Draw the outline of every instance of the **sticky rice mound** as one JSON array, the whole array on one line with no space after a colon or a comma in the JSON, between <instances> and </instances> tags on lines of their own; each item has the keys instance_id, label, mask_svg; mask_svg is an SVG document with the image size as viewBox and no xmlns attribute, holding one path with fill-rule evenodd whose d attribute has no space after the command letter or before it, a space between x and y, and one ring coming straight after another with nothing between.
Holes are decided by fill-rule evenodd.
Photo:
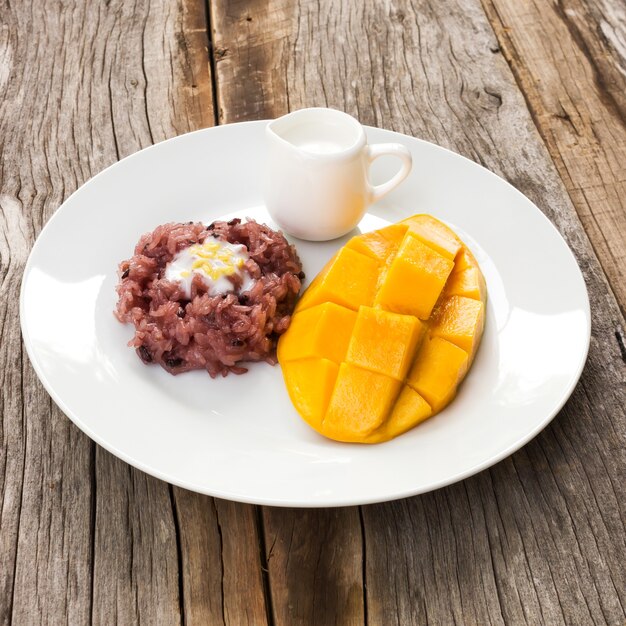
<instances>
[{"instance_id":1,"label":"sticky rice mound","mask_svg":"<svg viewBox=\"0 0 626 626\"><path fill-rule=\"evenodd\" d=\"M282 234L254 221L234 219L228 222L218 220L207 226L202 223L171 223L158 226L153 232L143 235L136 246L132 257L119 264L118 300L115 313L120 322L134 324L135 334L130 343L144 363L156 363L172 374L203 368L213 377L230 373L241 374L248 370L241 363L262 360L275 365L277 339L287 329L304 274L294 246L290 245ZM254 282L248 291L238 292L237 278L233 279L233 292L212 296L200 276L195 276L192 281L190 299L179 283L165 279L165 268L178 252L194 244L202 244L208 237L245 246L249 256L244 267Z\"/></svg>"}]
</instances>

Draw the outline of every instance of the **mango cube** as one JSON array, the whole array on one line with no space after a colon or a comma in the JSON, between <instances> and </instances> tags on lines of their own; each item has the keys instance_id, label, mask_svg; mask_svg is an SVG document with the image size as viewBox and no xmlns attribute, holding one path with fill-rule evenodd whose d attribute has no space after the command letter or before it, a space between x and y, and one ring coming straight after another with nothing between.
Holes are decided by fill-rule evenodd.
<instances>
[{"instance_id":1,"label":"mango cube","mask_svg":"<svg viewBox=\"0 0 626 626\"><path fill-rule=\"evenodd\" d=\"M453 262L424 244L409 232L405 237L378 293L375 303L385 309L401 313L414 315L423 320L428 319L454 266Z\"/></svg>"},{"instance_id":2,"label":"mango cube","mask_svg":"<svg viewBox=\"0 0 626 626\"><path fill-rule=\"evenodd\" d=\"M414 316L397 314L378 309L361 306L358 312L351 340L347 352L345 362L401 380L405 377L415 354L415 350L424 330L424 325Z\"/></svg>"},{"instance_id":3,"label":"mango cube","mask_svg":"<svg viewBox=\"0 0 626 626\"><path fill-rule=\"evenodd\" d=\"M327 302L305 310L293 316L290 326L279 342L277 353L280 363L311 357L325 358L338 363L344 360L355 322L357 318L357 313L351 310L331 302Z\"/></svg>"},{"instance_id":4,"label":"mango cube","mask_svg":"<svg viewBox=\"0 0 626 626\"><path fill-rule=\"evenodd\" d=\"M373 301L379 274L378 263L373 259L344 246L336 255L306 291L300 300L296 309L298 311L329 301L357 311L361 304L371 305Z\"/></svg>"},{"instance_id":5,"label":"mango cube","mask_svg":"<svg viewBox=\"0 0 626 626\"><path fill-rule=\"evenodd\" d=\"M374 259L383 265L390 257L397 252L398 248L408 229L408 227L402 224L395 224L385 228L360 235L354 237L347 242L346 247L350 248Z\"/></svg>"},{"instance_id":6,"label":"mango cube","mask_svg":"<svg viewBox=\"0 0 626 626\"><path fill-rule=\"evenodd\" d=\"M339 368L337 364L326 359L313 358L284 363L282 366L285 383L291 399L299 413L308 424L319 431L335 384Z\"/></svg>"},{"instance_id":7,"label":"mango cube","mask_svg":"<svg viewBox=\"0 0 626 626\"><path fill-rule=\"evenodd\" d=\"M457 254L462 247L462 243L449 228L431 216L423 214L414 216L403 221L402 223L408 225L411 233L424 243L442 255L453 261Z\"/></svg>"},{"instance_id":8,"label":"mango cube","mask_svg":"<svg viewBox=\"0 0 626 626\"><path fill-rule=\"evenodd\" d=\"M408 385L418 392L428 403L434 412L438 412L446 406L454 396L459 383L467 371L469 359L467 352L446 340L438 337L433 337L423 342L422 346L416 357L415 362L407 378Z\"/></svg>"},{"instance_id":9,"label":"mango cube","mask_svg":"<svg viewBox=\"0 0 626 626\"><path fill-rule=\"evenodd\" d=\"M457 295L475 299L476 300L484 300L485 296L486 288L484 279L478 267L467 267L466 269L458 272L456 270L452 272L447 282L443 293L448 296Z\"/></svg>"},{"instance_id":10,"label":"mango cube","mask_svg":"<svg viewBox=\"0 0 626 626\"><path fill-rule=\"evenodd\" d=\"M408 386L404 386L398 398L395 403L388 419L381 427L369 435L367 439L367 443L376 443L385 441L406 432L431 416L433 412L431 406L414 390Z\"/></svg>"},{"instance_id":11,"label":"mango cube","mask_svg":"<svg viewBox=\"0 0 626 626\"><path fill-rule=\"evenodd\" d=\"M484 305L482 301L460 296L452 296L443 303L431 328L431 335L443 338L461 348L468 353L471 361L481 336L484 323Z\"/></svg>"},{"instance_id":12,"label":"mango cube","mask_svg":"<svg viewBox=\"0 0 626 626\"><path fill-rule=\"evenodd\" d=\"M322 426L322 433L338 441L359 441L381 425L388 414L401 387L401 382L386 376L357 367L347 363L341 363L338 376Z\"/></svg>"},{"instance_id":13,"label":"mango cube","mask_svg":"<svg viewBox=\"0 0 626 626\"><path fill-rule=\"evenodd\" d=\"M478 265L474 257L470 251L465 246L458 254L455 260L455 266L452 274L458 273L470 268L474 267L478 268Z\"/></svg>"}]
</instances>

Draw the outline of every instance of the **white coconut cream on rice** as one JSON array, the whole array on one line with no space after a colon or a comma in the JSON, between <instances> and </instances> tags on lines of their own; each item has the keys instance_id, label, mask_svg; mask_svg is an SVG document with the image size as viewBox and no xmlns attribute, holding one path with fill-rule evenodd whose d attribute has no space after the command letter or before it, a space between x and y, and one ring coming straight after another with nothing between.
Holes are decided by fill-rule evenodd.
<instances>
[{"instance_id":1,"label":"white coconut cream on rice","mask_svg":"<svg viewBox=\"0 0 626 626\"><path fill-rule=\"evenodd\" d=\"M204 243L192 245L180 251L166 266L164 276L168 280L180 284L188 297L191 297L191 287L194 276L198 275L206 286L209 295L214 296L232 292L243 292L249 290L255 283L246 270L245 265L249 258L246 246L215 239L208 239ZM235 289L233 282L233 277L238 277L239 288Z\"/></svg>"}]
</instances>

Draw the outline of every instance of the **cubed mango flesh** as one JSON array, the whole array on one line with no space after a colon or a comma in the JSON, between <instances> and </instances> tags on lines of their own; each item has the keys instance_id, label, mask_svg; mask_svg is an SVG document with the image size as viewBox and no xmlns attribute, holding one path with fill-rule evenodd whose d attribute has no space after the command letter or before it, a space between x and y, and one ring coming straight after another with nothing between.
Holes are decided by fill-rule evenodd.
<instances>
[{"instance_id":1,"label":"cubed mango flesh","mask_svg":"<svg viewBox=\"0 0 626 626\"><path fill-rule=\"evenodd\" d=\"M422 214L403 220L402 224L408 225L410 232L421 241L444 256L453 261L457 254L461 249L463 245L456 235L446 226L438 220L429 215Z\"/></svg>"},{"instance_id":2,"label":"cubed mango flesh","mask_svg":"<svg viewBox=\"0 0 626 626\"><path fill-rule=\"evenodd\" d=\"M404 386L401 391L392 409L388 418L383 425L368 435L366 443L377 443L385 441L395 437L413 428L417 425L431 416L433 411L431 407L415 390L408 386Z\"/></svg>"},{"instance_id":3,"label":"cubed mango flesh","mask_svg":"<svg viewBox=\"0 0 626 626\"><path fill-rule=\"evenodd\" d=\"M479 267L474 257L468 248L464 247L457 255L455 262L455 266L452 273L458 273L470 268L475 267Z\"/></svg>"},{"instance_id":4,"label":"cubed mango flesh","mask_svg":"<svg viewBox=\"0 0 626 626\"><path fill-rule=\"evenodd\" d=\"M311 357L326 358L338 364L345 359L347 349L358 313L332 302L325 302L295 314L290 326L281 338L278 346L277 355L280 362L286 362Z\"/></svg>"},{"instance_id":5,"label":"cubed mango flesh","mask_svg":"<svg viewBox=\"0 0 626 626\"><path fill-rule=\"evenodd\" d=\"M347 352L346 362L401 380L405 378L414 356L418 342L421 338L425 326L416 317L409 315L403 315L369 307L361 306L357 315L353 332Z\"/></svg>"},{"instance_id":6,"label":"cubed mango flesh","mask_svg":"<svg viewBox=\"0 0 626 626\"><path fill-rule=\"evenodd\" d=\"M338 374L339 366L331 360L320 358L312 358L294 361L288 361L282 364L284 380L291 399L303 419L316 430L320 430Z\"/></svg>"},{"instance_id":7,"label":"cubed mango flesh","mask_svg":"<svg viewBox=\"0 0 626 626\"><path fill-rule=\"evenodd\" d=\"M346 244L347 247L374 259L379 263L384 264L392 254L396 253L397 249L408 229L408 226L401 224L395 224L385 228L356 236L349 240Z\"/></svg>"},{"instance_id":8,"label":"cubed mango flesh","mask_svg":"<svg viewBox=\"0 0 626 626\"><path fill-rule=\"evenodd\" d=\"M477 300L485 300L486 288L484 279L478 267L469 267L459 272L453 270L446 284L444 292L444 296L455 296L453 295L468 297Z\"/></svg>"},{"instance_id":9,"label":"cubed mango flesh","mask_svg":"<svg viewBox=\"0 0 626 626\"><path fill-rule=\"evenodd\" d=\"M482 301L462 296L453 296L443 302L438 310L436 318L430 329L431 335L443 338L461 348L468 354L471 361L477 347L477 342L481 338L484 321L484 305Z\"/></svg>"},{"instance_id":10,"label":"cubed mango flesh","mask_svg":"<svg viewBox=\"0 0 626 626\"><path fill-rule=\"evenodd\" d=\"M434 306L437 301L454 266L454 262L425 245L409 231L403 240L374 302L385 309L406 314L414 315L423 320L428 319Z\"/></svg>"},{"instance_id":11,"label":"cubed mango flesh","mask_svg":"<svg viewBox=\"0 0 626 626\"><path fill-rule=\"evenodd\" d=\"M387 416L402 385L400 381L384 375L369 371L347 363L341 363L337 379L321 429L322 434L341 441L360 441L380 425Z\"/></svg>"},{"instance_id":12,"label":"cubed mango flesh","mask_svg":"<svg viewBox=\"0 0 626 626\"><path fill-rule=\"evenodd\" d=\"M300 311L318 304L330 301L356 311L360 305L371 305L375 294L379 272L378 264L374 259L344 246L312 283L302 296L295 310Z\"/></svg>"},{"instance_id":13,"label":"cubed mango flesh","mask_svg":"<svg viewBox=\"0 0 626 626\"><path fill-rule=\"evenodd\" d=\"M475 356L483 332L487 292L483 276L474 256L451 229L431 216L417 215L399 224L352 238L327 264L305 292L295 309L290 328L279 340L278 355L289 394L298 412L312 427L326 437L345 442L375 443L393 439L445 408L454 397Z\"/></svg>"},{"instance_id":14,"label":"cubed mango flesh","mask_svg":"<svg viewBox=\"0 0 626 626\"><path fill-rule=\"evenodd\" d=\"M458 385L467 372L469 357L467 352L447 340L437 337L432 337L424 341L407 378L408 385L417 391L428 403L434 412L438 412L446 406L454 396Z\"/></svg>"}]
</instances>

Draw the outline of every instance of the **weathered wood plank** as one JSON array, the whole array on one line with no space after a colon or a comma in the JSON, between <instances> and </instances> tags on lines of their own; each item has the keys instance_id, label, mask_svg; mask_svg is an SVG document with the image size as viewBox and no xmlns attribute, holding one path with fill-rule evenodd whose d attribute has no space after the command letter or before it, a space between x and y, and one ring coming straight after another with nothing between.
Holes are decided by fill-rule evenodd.
<instances>
[{"instance_id":1,"label":"weathered wood plank","mask_svg":"<svg viewBox=\"0 0 626 626\"><path fill-rule=\"evenodd\" d=\"M7 473L4 479L15 484L22 478L20 506L16 510L18 515L17 554L11 559L2 555L2 569L7 568L5 575L11 573L10 567L14 567L14 578L11 589L1 600L4 624L9 621L11 611L14 623L19 624L66 622L71 623L84 623L89 619L91 586L90 577L91 525L90 474L91 446L77 429L70 426L66 419L36 383L36 377L29 364L24 363L22 371L24 395L23 414L5 416L22 419L24 426L24 466L14 475ZM9 442L15 436L9 429ZM5 532L3 516L1 533ZM13 428L10 420L7 427ZM10 507L12 502L4 501Z\"/></svg>"},{"instance_id":2,"label":"weathered wood plank","mask_svg":"<svg viewBox=\"0 0 626 626\"><path fill-rule=\"evenodd\" d=\"M594 328L589 361L578 389L551 427L516 455L479 476L441 491L405 501L363 508L367 616L369 623L620 623L624 616L625 592L624 491L623 443L626 432L624 409L624 365L617 337L623 338L624 320L565 189L537 129L480 2L391 2L282 1L268 9L263 2L213 4L219 106L225 121L271 116L305 106L333 106L357 115L361 121L423 137L468 156L508 179L541 207L569 241L585 273L593 308ZM320 533L309 520L298 532L297 557L290 539L297 515L288 512L265 510L265 532L281 551L269 559L274 615L296 622L311 617L311 608L295 605L289 599L306 594L300 583L317 570L315 545ZM299 580L283 573L292 552L299 562Z\"/></svg>"},{"instance_id":3,"label":"weathered wood plank","mask_svg":"<svg viewBox=\"0 0 626 626\"><path fill-rule=\"evenodd\" d=\"M67 146L59 146L58 137L63 134L64 119L57 114L58 106L49 100L49 94L61 95L64 81L59 71L62 54L61 38L70 34L60 18L53 17L48 34L43 26L43 6L19 7L4 1L0 3L0 171L0 325L1 417L0 445L0 623L31 623L65 621L85 624L90 614L91 494L92 444L57 410L37 380L21 344L18 313L19 288L26 257L42 224L65 196L65 189L74 189L76 177L74 163L68 164L64 154ZM34 22L38 24L39 47L35 46ZM68 167L60 169L59 162L64 160ZM47 50L42 44L49 37Z\"/></svg>"},{"instance_id":4,"label":"weathered wood plank","mask_svg":"<svg viewBox=\"0 0 626 626\"><path fill-rule=\"evenodd\" d=\"M26 257L38 231L61 202L78 186L113 161L151 143L213 123L212 89L208 69L206 18L202 3L133 2L81 3L70 8L42 3L16 3L0 2L0 227L0 320L0 355L2 420L0 427L0 623L87 623L92 616L95 622L134 621L177 623L182 620L179 591L177 532L168 486L126 466L90 443L54 406L36 378L21 348L17 309L20 280ZM195 554L186 554L185 561L193 561Z\"/></svg>"},{"instance_id":5,"label":"weathered wood plank","mask_svg":"<svg viewBox=\"0 0 626 626\"><path fill-rule=\"evenodd\" d=\"M215 0L210 2L212 27L213 57L217 87L218 123L228 123L277 117L287 112L289 108L285 69L292 50L290 35L294 25L295 5L291 0L280 0L269 2L262 0Z\"/></svg>"},{"instance_id":6,"label":"weathered wood plank","mask_svg":"<svg viewBox=\"0 0 626 626\"><path fill-rule=\"evenodd\" d=\"M21 509L24 492L24 474L26 458L26 437L28 416L39 409L41 415L46 417L44 425L48 425L51 411L47 394L40 389L36 394L32 386L34 375L22 350L19 326L15 321L18 315L19 286L21 269L32 241L32 235L28 235L24 216L21 211L21 207L14 198L19 185L16 179L12 187L3 183L0 198L0 317L0 421L0 564L0 621L3 625L9 621L12 611ZM30 411L26 411L24 393L26 387L31 389L29 400ZM4 180L4 173L7 169L4 161L0 161L0 180ZM79 542L78 549L90 546L88 537ZM5 40L5 50L13 43L9 40ZM0 115L0 130L3 130L2 119ZM83 469L79 465L76 474Z\"/></svg>"},{"instance_id":7,"label":"weathered wood plank","mask_svg":"<svg viewBox=\"0 0 626 626\"><path fill-rule=\"evenodd\" d=\"M184 606L185 623L191 626L197 624L224 624L222 543L214 500L183 489L173 487L172 492L175 509L175 517L179 531L180 548L179 552L182 581L182 598Z\"/></svg>"},{"instance_id":8,"label":"weathered wood plank","mask_svg":"<svg viewBox=\"0 0 626 626\"><path fill-rule=\"evenodd\" d=\"M363 555L358 506L347 509L317 509L307 510L277 509L266 507L264 511L266 555L272 598L273 615L275 624L338 624L355 625L364 623L363 570Z\"/></svg>"},{"instance_id":9,"label":"weathered wood plank","mask_svg":"<svg viewBox=\"0 0 626 626\"><path fill-rule=\"evenodd\" d=\"M255 507L206 497L178 488L173 488L181 544L180 548L185 620L185 624L244 624L259 625L267 623L267 610L264 597L262 563Z\"/></svg>"},{"instance_id":10,"label":"weathered wood plank","mask_svg":"<svg viewBox=\"0 0 626 626\"><path fill-rule=\"evenodd\" d=\"M180 624L182 618L179 601L179 580L176 529L173 518L168 485L132 468L99 447L96 452L95 537L93 563L93 594L92 621L96 624L122 623L169 624Z\"/></svg>"},{"instance_id":11,"label":"weathered wood plank","mask_svg":"<svg viewBox=\"0 0 626 626\"><path fill-rule=\"evenodd\" d=\"M99 9L98 31L108 33L99 46L95 46L93 64L102 68L103 79L92 86L91 103L103 101L102 119L107 120L106 130L111 133L115 149L112 158L120 158L154 143L212 122L208 67L200 61L205 55L199 37L206 25L200 5L179 5L173 12L169 3L139 2L113 1ZM184 609L178 565L183 560L169 486L130 468L98 449L96 469L96 532L93 569L93 618L97 623L106 623L112 614L123 623L181 623Z\"/></svg>"},{"instance_id":12,"label":"weathered wood plank","mask_svg":"<svg viewBox=\"0 0 626 626\"><path fill-rule=\"evenodd\" d=\"M540 2L517 2L513 0L483 0L484 5L503 51L527 100L530 110L554 160L602 265L624 313L626 307L626 16L623 2L615 0L576 0Z\"/></svg>"},{"instance_id":13,"label":"weathered wood plank","mask_svg":"<svg viewBox=\"0 0 626 626\"><path fill-rule=\"evenodd\" d=\"M240 624L261 625L271 620L270 609L266 602L262 569L264 560L260 551L261 543L257 521L257 508L224 500L215 499L215 508L222 541L224 614L226 623L235 626Z\"/></svg>"}]
</instances>

